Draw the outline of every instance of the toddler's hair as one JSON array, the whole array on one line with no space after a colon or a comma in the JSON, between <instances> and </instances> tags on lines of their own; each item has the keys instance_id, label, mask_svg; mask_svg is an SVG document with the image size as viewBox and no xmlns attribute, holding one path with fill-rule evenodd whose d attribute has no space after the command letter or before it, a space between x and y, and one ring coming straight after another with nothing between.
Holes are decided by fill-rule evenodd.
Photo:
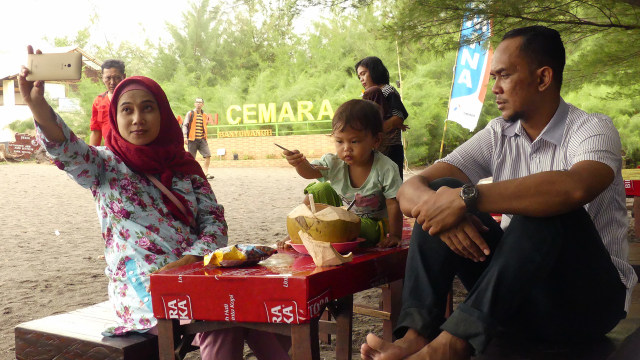
<instances>
[{"instance_id":1,"label":"toddler's hair","mask_svg":"<svg viewBox=\"0 0 640 360\"><path fill-rule=\"evenodd\" d=\"M382 132L383 126L383 122L379 108L377 104L369 100L353 99L342 104L336 111L333 117L332 124L332 134L338 131L343 131L348 127L358 131L369 131L371 135L375 136Z\"/></svg>"}]
</instances>

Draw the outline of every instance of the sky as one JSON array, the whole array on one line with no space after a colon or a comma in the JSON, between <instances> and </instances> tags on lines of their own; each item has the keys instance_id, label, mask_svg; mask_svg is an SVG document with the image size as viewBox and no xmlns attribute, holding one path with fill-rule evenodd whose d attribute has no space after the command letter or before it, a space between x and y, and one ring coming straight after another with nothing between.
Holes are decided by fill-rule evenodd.
<instances>
[{"instance_id":1,"label":"sky","mask_svg":"<svg viewBox=\"0 0 640 360\"><path fill-rule=\"evenodd\" d=\"M182 13L190 8L190 0L0 0L0 25L0 76L6 73L7 69L17 68L26 61L26 46L30 44L44 50L49 46L43 39L44 35L51 40L57 37L75 38L78 31L89 25L91 16L97 14L98 18L90 30L92 43L104 47L108 39L116 45L124 40L137 44L143 44L148 37L154 44L163 39L171 39L166 29L166 21L177 25L182 19ZM317 9L308 9L296 26L298 30L305 25Z\"/></svg>"}]
</instances>

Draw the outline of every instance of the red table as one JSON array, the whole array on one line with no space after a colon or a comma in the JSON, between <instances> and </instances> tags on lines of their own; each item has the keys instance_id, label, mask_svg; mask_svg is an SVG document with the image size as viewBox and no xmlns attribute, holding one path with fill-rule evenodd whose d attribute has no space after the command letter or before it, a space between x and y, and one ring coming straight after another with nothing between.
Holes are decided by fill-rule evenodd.
<instances>
[{"instance_id":1,"label":"red table","mask_svg":"<svg viewBox=\"0 0 640 360\"><path fill-rule=\"evenodd\" d=\"M318 330L318 318L327 306L331 308L337 320L336 352L338 358L351 359L351 325L353 294L374 287L403 279L408 248L402 247L388 250L369 250L354 254L353 261L340 266L319 268L314 265L311 257L288 251L276 254L259 265L240 268L218 268L211 266L204 267L201 262L151 275L151 290L154 315L158 320L160 359L173 359L174 335L179 327L177 320L196 319L204 322L187 325L189 331L195 332L232 326L242 326L292 335L293 359L319 359Z\"/></svg>"},{"instance_id":2,"label":"red table","mask_svg":"<svg viewBox=\"0 0 640 360\"><path fill-rule=\"evenodd\" d=\"M624 180L624 184L626 196L630 197L633 196L640 196L640 180Z\"/></svg>"},{"instance_id":3,"label":"red table","mask_svg":"<svg viewBox=\"0 0 640 360\"><path fill-rule=\"evenodd\" d=\"M626 196L634 198L633 205L633 209L634 223L635 233L636 237L640 237L640 180L624 180L624 184ZM623 177L625 172L623 169ZM632 170L636 172L636 169Z\"/></svg>"}]
</instances>

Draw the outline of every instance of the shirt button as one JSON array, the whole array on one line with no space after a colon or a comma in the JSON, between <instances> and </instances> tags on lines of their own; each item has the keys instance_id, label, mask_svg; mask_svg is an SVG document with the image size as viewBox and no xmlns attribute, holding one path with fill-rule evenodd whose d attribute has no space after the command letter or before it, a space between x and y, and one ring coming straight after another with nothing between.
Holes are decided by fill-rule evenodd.
<instances>
[{"instance_id":1,"label":"shirt button","mask_svg":"<svg viewBox=\"0 0 640 360\"><path fill-rule=\"evenodd\" d=\"M133 271L129 271L129 275L133 275L134 272Z\"/></svg>"},{"instance_id":2,"label":"shirt button","mask_svg":"<svg viewBox=\"0 0 640 360\"><path fill-rule=\"evenodd\" d=\"M136 278L131 278L133 279L130 281L135 282L138 280Z\"/></svg>"},{"instance_id":3,"label":"shirt button","mask_svg":"<svg viewBox=\"0 0 640 360\"><path fill-rule=\"evenodd\" d=\"M149 298L147 297L145 297L144 300L145 303L149 301Z\"/></svg>"}]
</instances>

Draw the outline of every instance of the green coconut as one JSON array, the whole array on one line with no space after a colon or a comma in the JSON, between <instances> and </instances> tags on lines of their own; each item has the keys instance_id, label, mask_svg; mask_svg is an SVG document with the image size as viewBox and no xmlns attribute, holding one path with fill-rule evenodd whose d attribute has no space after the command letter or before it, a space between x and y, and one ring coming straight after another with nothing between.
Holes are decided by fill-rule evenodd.
<instances>
[{"instance_id":1,"label":"green coconut","mask_svg":"<svg viewBox=\"0 0 640 360\"><path fill-rule=\"evenodd\" d=\"M287 230L293 244L303 244L298 233L301 230L309 234L314 240L335 243L346 242L354 240L359 235L360 229L360 218L354 213L342 208L316 203L315 206L316 210L313 214L309 205L301 204L292 210L287 217Z\"/></svg>"}]
</instances>

